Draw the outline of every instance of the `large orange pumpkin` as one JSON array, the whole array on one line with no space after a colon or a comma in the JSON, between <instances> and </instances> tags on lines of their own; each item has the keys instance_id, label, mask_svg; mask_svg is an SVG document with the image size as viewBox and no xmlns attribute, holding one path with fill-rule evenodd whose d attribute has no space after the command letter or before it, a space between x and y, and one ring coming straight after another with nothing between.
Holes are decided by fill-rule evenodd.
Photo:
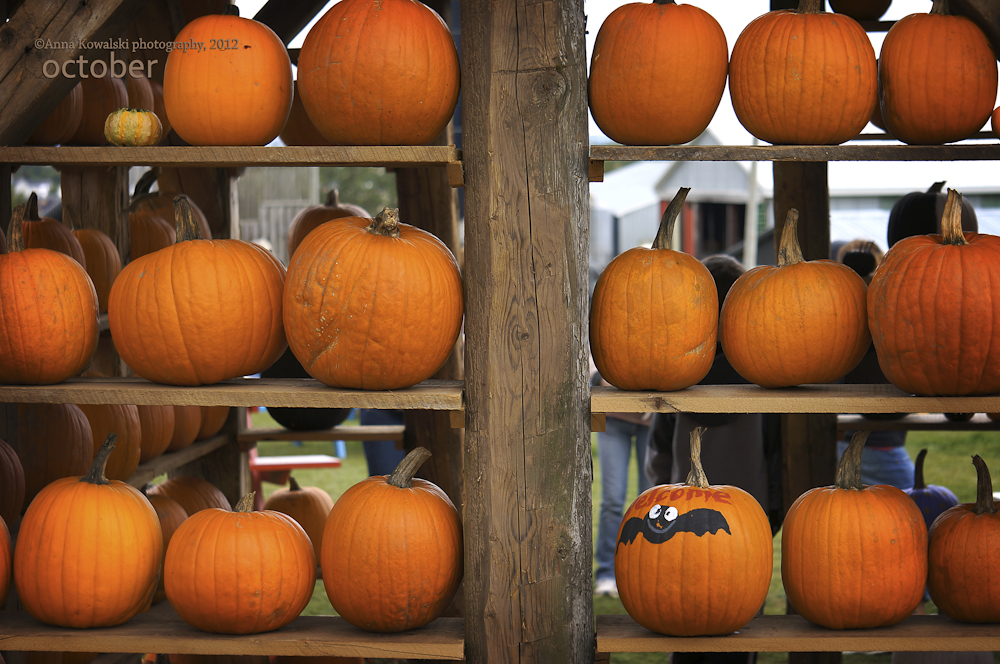
<instances>
[{"instance_id":1,"label":"large orange pumpkin","mask_svg":"<svg viewBox=\"0 0 1000 664\"><path fill-rule=\"evenodd\" d=\"M0 438L0 518L9 523L14 523L21 513L25 495L25 480L23 466L15 450L6 442Z\"/></svg>"},{"instance_id":2,"label":"large orange pumpkin","mask_svg":"<svg viewBox=\"0 0 1000 664\"><path fill-rule=\"evenodd\" d=\"M651 3L629 3L619 7L609 14L600 28L594 45L588 86L590 107L594 120L603 132L614 141L628 145L665 145L685 143L697 138L708 126L720 102L726 84L729 54L724 32L714 17L695 5L678 5L672 0L656 0Z\"/></svg>"},{"instance_id":3,"label":"large orange pumpkin","mask_svg":"<svg viewBox=\"0 0 1000 664\"><path fill-rule=\"evenodd\" d=\"M289 476L289 487L276 490L268 497L263 506L264 510L274 510L288 515L303 527L312 542L317 562L321 560L321 550L323 534L327 518L335 503L328 493L321 488L313 486L301 487L293 476Z\"/></svg>"},{"instance_id":4,"label":"large orange pumpkin","mask_svg":"<svg viewBox=\"0 0 1000 664\"><path fill-rule=\"evenodd\" d=\"M134 260L122 270L111 291L108 312L111 334L120 356L137 374L153 382L177 385L202 385L256 373L270 366L287 346L282 323L282 292L286 270L269 252L252 243L229 239L201 241L187 198L176 197L178 243Z\"/></svg>"},{"instance_id":5,"label":"large orange pumpkin","mask_svg":"<svg viewBox=\"0 0 1000 664\"><path fill-rule=\"evenodd\" d=\"M352 217L371 218L370 214L360 206L339 202L339 191L335 188L328 192L325 204L311 206L304 209L295 216L289 226L287 236L288 256L292 258L295 250L306 236L318 226L333 219Z\"/></svg>"},{"instance_id":6,"label":"large orange pumpkin","mask_svg":"<svg viewBox=\"0 0 1000 664\"><path fill-rule=\"evenodd\" d=\"M158 603L167 599L163 577L163 563L169 543L174 533L181 524L187 519L188 515L184 508L176 501L165 495L152 494L146 496L157 515L163 538L163 556L160 563L160 570L157 589L153 596L152 603Z\"/></svg>"},{"instance_id":7,"label":"large orange pumpkin","mask_svg":"<svg viewBox=\"0 0 1000 664\"><path fill-rule=\"evenodd\" d=\"M772 532L766 514L751 494L735 486L710 485L701 464L703 427L698 427L691 434L691 471L685 483L655 486L645 491L626 509L619 532L614 561L616 580L622 604L635 621L650 630L674 636L722 635L738 630L751 620L763 604L770 582L773 566Z\"/></svg>"},{"instance_id":8,"label":"large orange pumpkin","mask_svg":"<svg viewBox=\"0 0 1000 664\"><path fill-rule=\"evenodd\" d=\"M415 471L431 454L426 448L418 447L403 459L390 476L372 476L352 486L338 499L328 517L323 536L320 561L325 589L334 608L341 617L360 629L379 632L398 632L423 626L437 618L449 605L456 592L463 573L463 544L461 519L451 500L438 486L426 480L414 478Z\"/></svg>"},{"instance_id":9,"label":"large orange pumpkin","mask_svg":"<svg viewBox=\"0 0 1000 664\"><path fill-rule=\"evenodd\" d=\"M707 375L715 357L718 322L718 297L713 278L706 266L692 256L669 248L674 225L690 189L681 188L663 214L657 235L650 249L635 247L615 257L602 272L595 286L590 316L590 340L594 361L601 375L618 389L667 391L682 389L698 383Z\"/></svg>"},{"instance_id":10,"label":"large orange pumpkin","mask_svg":"<svg viewBox=\"0 0 1000 664\"><path fill-rule=\"evenodd\" d=\"M78 82L34 131L29 137L25 144L32 145L53 145L65 143L70 140L79 127L83 113L83 100L82 83Z\"/></svg>"},{"instance_id":11,"label":"large orange pumpkin","mask_svg":"<svg viewBox=\"0 0 1000 664\"><path fill-rule=\"evenodd\" d=\"M463 284L456 260L450 250L434 235L399 221L398 210L385 209L374 219L348 217L318 226L301 242L289 264L284 295L284 327L291 350L309 374L325 384L336 387L376 390L403 389L429 378L443 365L458 338L463 316Z\"/></svg>"},{"instance_id":12,"label":"large orange pumpkin","mask_svg":"<svg viewBox=\"0 0 1000 664\"><path fill-rule=\"evenodd\" d=\"M12 576L12 561L13 555L10 534L4 518L0 515L0 606L4 605L10 587Z\"/></svg>"},{"instance_id":13,"label":"large orange pumpkin","mask_svg":"<svg viewBox=\"0 0 1000 664\"><path fill-rule=\"evenodd\" d=\"M137 407L140 423L140 463L146 462L161 455L166 451L172 440L175 427L175 411L173 405L141 405Z\"/></svg>"},{"instance_id":14,"label":"large orange pumpkin","mask_svg":"<svg viewBox=\"0 0 1000 664\"><path fill-rule=\"evenodd\" d=\"M25 249L46 248L63 253L73 258L86 269L86 259L80 242L68 227L56 219L38 216L37 196L35 192L31 192L27 201L21 225Z\"/></svg>"},{"instance_id":15,"label":"large orange pumpkin","mask_svg":"<svg viewBox=\"0 0 1000 664\"><path fill-rule=\"evenodd\" d=\"M331 7L309 31L300 51L297 71L303 105L316 128L332 145L426 145L439 135L453 116L460 90L460 66L456 47L448 27L437 13L418 0L342 0Z\"/></svg>"},{"instance_id":16,"label":"large orange pumpkin","mask_svg":"<svg viewBox=\"0 0 1000 664\"><path fill-rule=\"evenodd\" d=\"M973 455L973 462L977 471L977 502L957 505L942 513L933 523L929 531L928 587L932 600L942 613L959 622L992 623L1000 622L1000 561L996 555L1000 548L1000 515L995 504L991 478L985 462L979 455Z\"/></svg>"},{"instance_id":17,"label":"large orange pumpkin","mask_svg":"<svg viewBox=\"0 0 1000 664\"><path fill-rule=\"evenodd\" d=\"M104 478L103 470L114 444L115 436L111 433L85 476L64 478L47 485L30 504L21 522L14 559L14 579L19 599L30 615L45 623L74 628L107 627L124 623L148 606L155 590L162 551L162 535L155 511L141 492L126 483Z\"/></svg>"},{"instance_id":18,"label":"large orange pumpkin","mask_svg":"<svg viewBox=\"0 0 1000 664\"><path fill-rule=\"evenodd\" d=\"M207 508L216 508L226 510L232 510L231 505L222 491L206 480L195 476L176 476L147 488L147 495L164 495L174 500L181 505L189 516Z\"/></svg>"},{"instance_id":19,"label":"large orange pumpkin","mask_svg":"<svg viewBox=\"0 0 1000 664\"><path fill-rule=\"evenodd\" d=\"M783 228L777 266L760 266L747 271L737 279L724 301L720 315L720 342L731 365L744 378L763 387L785 387L808 383L828 383L843 377L860 362L871 343L867 317L867 285L853 269L837 261L825 260L805 261L797 239L797 210L791 208Z\"/></svg>"},{"instance_id":20,"label":"large orange pumpkin","mask_svg":"<svg viewBox=\"0 0 1000 664\"><path fill-rule=\"evenodd\" d=\"M886 35L881 48L879 62L882 116L888 131L901 141L911 144L942 144L965 139L979 131L988 121L997 98L998 76L996 57L985 34L973 21L964 16L948 15L945 0L935 0L929 14L910 14L895 22Z\"/></svg>"},{"instance_id":21,"label":"large orange pumpkin","mask_svg":"<svg viewBox=\"0 0 1000 664\"><path fill-rule=\"evenodd\" d=\"M899 240L886 254L876 271L868 290L868 315L873 340L880 366L887 379L902 390L913 394L958 396L1000 392L1000 349L994 348L992 331L1000 327L1000 305L989 295L1000 280L1000 237L961 231L961 195L950 189L941 225L943 233L908 237Z\"/></svg>"},{"instance_id":22,"label":"large orange pumpkin","mask_svg":"<svg viewBox=\"0 0 1000 664\"><path fill-rule=\"evenodd\" d=\"M249 634L275 630L295 620L308 603L314 590L316 577L316 560L308 535L291 517L276 511L253 512L253 493L242 498L234 511L210 508L189 516L175 531L168 547L164 564L165 590L170 603L184 621L203 631L231 634ZM204 601L206 590L212 594L214 601Z\"/></svg>"},{"instance_id":23,"label":"large orange pumpkin","mask_svg":"<svg viewBox=\"0 0 1000 664\"><path fill-rule=\"evenodd\" d=\"M105 476L109 479L127 481L139 466L141 452L141 425L137 405L105 404L79 404L91 427L93 441L104 441L110 433L116 433L117 439L114 450L109 457L104 470ZM95 458L100 449L96 444L92 454Z\"/></svg>"},{"instance_id":24,"label":"large orange pumpkin","mask_svg":"<svg viewBox=\"0 0 1000 664\"><path fill-rule=\"evenodd\" d=\"M876 60L872 44L865 31L857 22L847 16L823 12L823 0L800 0L798 11L776 10L758 17L743 30L732 51L729 84L734 110L742 125L754 136L774 144L839 144L857 135L869 121L876 103L878 82Z\"/></svg>"},{"instance_id":25,"label":"large orange pumpkin","mask_svg":"<svg viewBox=\"0 0 1000 664\"><path fill-rule=\"evenodd\" d=\"M920 510L912 499L898 488L887 485L863 486L861 482L861 456L869 431L855 433L838 465L835 485L810 489L792 504L783 522L781 562L782 580L790 605L807 620L830 629L872 628L893 625L910 616L922 601L927 577L927 529Z\"/></svg>"},{"instance_id":26,"label":"large orange pumpkin","mask_svg":"<svg viewBox=\"0 0 1000 664\"><path fill-rule=\"evenodd\" d=\"M102 230L84 228L71 231L80 244L85 259L83 263L88 274L94 284L98 299L99 311L106 314L111 286L121 270L121 257L113 240Z\"/></svg>"},{"instance_id":27,"label":"large orange pumpkin","mask_svg":"<svg viewBox=\"0 0 1000 664\"><path fill-rule=\"evenodd\" d=\"M66 143L74 145L87 145L100 146L107 145L104 129L107 116L115 110L128 106L128 95L126 85L121 79L109 75L99 78L91 76L81 79L82 93L82 114L79 126L74 134Z\"/></svg>"},{"instance_id":28,"label":"large orange pumpkin","mask_svg":"<svg viewBox=\"0 0 1000 664\"><path fill-rule=\"evenodd\" d=\"M93 461L94 447L90 424L82 410L74 404L42 404L18 404L18 435L17 448L24 475L24 504L28 505L42 488L57 479L85 474Z\"/></svg>"},{"instance_id":29,"label":"large orange pumpkin","mask_svg":"<svg viewBox=\"0 0 1000 664\"><path fill-rule=\"evenodd\" d=\"M279 135L288 118L293 96L291 63L284 44L270 28L260 22L240 17L235 6L230 4L226 14L202 16L188 23L175 38L176 42L215 44L215 48L189 50L175 49L167 56L163 79L164 106L174 132L190 145L266 145Z\"/></svg>"}]
</instances>

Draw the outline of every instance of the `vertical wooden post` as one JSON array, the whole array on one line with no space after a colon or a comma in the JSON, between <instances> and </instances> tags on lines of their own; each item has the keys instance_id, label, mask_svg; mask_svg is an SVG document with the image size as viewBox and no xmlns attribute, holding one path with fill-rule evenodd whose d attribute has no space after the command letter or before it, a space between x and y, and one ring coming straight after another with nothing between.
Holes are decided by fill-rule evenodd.
<instances>
[{"instance_id":1,"label":"vertical wooden post","mask_svg":"<svg viewBox=\"0 0 1000 664\"><path fill-rule=\"evenodd\" d=\"M471 662L592 662L595 643L592 591L591 457L590 453L587 308L587 259L589 251L588 148L585 23L582 1L462 0L463 134L466 193L466 373L465 530L466 658Z\"/></svg>"}]
</instances>

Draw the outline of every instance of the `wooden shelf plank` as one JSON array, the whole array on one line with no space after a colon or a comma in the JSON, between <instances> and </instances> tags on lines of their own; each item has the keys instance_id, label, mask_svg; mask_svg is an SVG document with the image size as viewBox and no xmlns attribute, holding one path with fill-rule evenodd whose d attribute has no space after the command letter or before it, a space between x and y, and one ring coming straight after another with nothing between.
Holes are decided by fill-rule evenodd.
<instances>
[{"instance_id":1,"label":"wooden shelf plank","mask_svg":"<svg viewBox=\"0 0 1000 664\"><path fill-rule=\"evenodd\" d=\"M141 378L74 378L55 385L0 385L0 402L19 403L56 403L105 404L297 407L319 407L399 409L458 410L463 409L463 382L458 380L428 380L407 389L388 391L371 391L330 388L313 379L265 378L235 378L212 385L185 387L157 384Z\"/></svg>"},{"instance_id":2,"label":"wooden shelf plank","mask_svg":"<svg viewBox=\"0 0 1000 664\"><path fill-rule=\"evenodd\" d=\"M311 656L330 655L350 657L437 659L459 660L464 657L464 626L461 618L440 618L423 628L396 634L369 633L355 628L337 616L301 616L280 630L245 636L222 635L200 631L183 622L165 602L123 624L112 628L66 629L42 624L23 611L6 611L0 621L0 642L8 651L46 651L128 653L267 655Z\"/></svg>"},{"instance_id":3,"label":"wooden shelf plank","mask_svg":"<svg viewBox=\"0 0 1000 664\"><path fill-rule=\"evenodd\" d=\"M693 145L671 146L637 146L597 145L590 147L591 160L618 161L862 161L1000 160L1000 142L995 141L990 142L933 146L914 146L898 144L851 144L832 146L699 146Z\"/></svg>"},{"instance_id":4,"label":"wooden shelf plank","mask_svg":"<svg viewBox=\"0 0 1000 664\"><path fill-rule=\"evenodd\" d=\"M454 146L341 146L319 147L202 146L100 147L68 146L50 147L24 146L20 147L0 147L0 163L56 165L143 165L172 167L291 166L337 165L352 166L375 166L396 167L445 165L461 161L461 151Z\"/></svg>"},{"instance_id":5,"label":"wooden shelf plank","mask_svg":"<svg viewBox=\"0 0 1000 664\"><path fill-rule=\"evenodd\" d=\"M237 437L241 450L246 451L262 441L330 441L343 440L347 441L386 440L402 441L405 425L364 425L362 426L336 426L326 430L316 431L299 431L282 428L255 428L240 432Z\"/></svg>"},{"instance_id":6,"label":"wooden shelf plank","mask_svg":"<svg viewBox=\"0 0 1000 664\"><path fill-rule=\"evenodd\" d=\"M224 435L218 435L201 441L197 441L185 448L174 452L165 453L145 463L141 464L128 480L128 484L140 489L158 476L180 467L209 454L229 443L229 438Z\"/></svg>"},{"instance_id":7,"label":"wooden shelf plank","mask_svg":"<svg viewBox=\"0 0 1000 664\"><path fill-rule=\"evenodd\" d=\"M946 418L942 413L918 413L908 415L902 418L890 420L871 419L856 415L840 415L837 420L838 431L859 430L882 431L897 430L920 431L981 431L1000 430L1000 423L990 419L983 413L978 413L969 421L953 421Z\"/></svg>"},{"instance_id":8,"label":"wooden shelf plank","mask_svg":"<svg viewBox=\"0 0 1000 664\"><path fill-rule=\"evenodd\" d=\"M833 630L817 626L796 615L771 615L754 618L744 629L730 635L711 637L669 637L646 630L627 615L597 615L596 619L597 631L597 652L830 652L857 651L861 652L884 651L1000 651L1000 631L996 625L956 623L943 615L914 615L894 626L875 629Z\"/></svg>"},{"instance_id":9,"label":"wooden shelf plank","mask_svg":"<svg viewBox=\"0 0 1000 664\"><path fill-rule=\"evenodd\" d=\"M723 385L707 386L699 385L673 392L631 392L600 386L592 388L592 412L677 412L730 413L889 413L1000 412L1000 395L960 397L919 397L908 394L891 385L825 384L821 385L804 385L791 388L769 389L753 385Z\"/></svg>"}]
</instances>

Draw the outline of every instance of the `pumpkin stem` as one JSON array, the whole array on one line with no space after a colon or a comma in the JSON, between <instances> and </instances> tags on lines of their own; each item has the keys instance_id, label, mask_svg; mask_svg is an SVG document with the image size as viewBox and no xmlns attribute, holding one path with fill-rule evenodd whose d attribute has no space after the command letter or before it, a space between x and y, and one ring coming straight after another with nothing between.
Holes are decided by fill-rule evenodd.
<instances>
[{"instance_id":1,"label":"pumpkin stem","mask_svg":"<svg viewBox=\"0 0 1000 664\"><path fill-rule=\"evenodd\" d=\"M110 483L105 474L106 465L117 441L117 435L112 432L108 436L97 453L87 474L81 477L79 481L99 485L105 485Z\"/></svg>"},{"instance_id":2,"label":"pumpkin stem","mask_svg":"<svg viewBox=\"0 0 1000 664\"><path fill-rule=\"evenodd\" d=\"M948 0L933 0L933 4L931 9L929 13L932 14L946 15L950 14L949 4Z\"/></svg>"},{"instance_id":3,"label":"pumpkin stem","mask_svg":"<svg viewBox=\"0 0 1000 664\"><path fill-rule=\"evenodd\" d=\"M24 250L24 241L22 227L22 222L25 211L25 204L21 203L13 209L7 232L7 252L11 253Z\"/></svg>"},{"instance_id":4,"label":"pumpkin stem","mask_svg":"<svg viewBox=\"0 0 1000 664\"><path fill-rule=\"evenodd\" d=\"M289 491L298 491L302 490L296 479L290 475L289 478Z\"/></svg>"},{"instance_id":5,"label":"pumpkin stem","mask_svg":"<svg viewBox=\"0 0 1000 664\"><path fill-rule=\"evenodd\" d=\"M799 210L792 208L788 211L782 231L778 257L778 266L783 267L805 261L798 238L797 233L797 223L799 216Z\"/></svg>"},{"instance_id":6,"label":"pumpkin stem","mask_svg":"<svg viewBox=\"0 0 1000 664\"><path fill-rule=\"evenodd\" d=\"M387 480L387 484L403 489L408 489L413 487L412 481L414 476L419 468L432 454L426 447L418 446L406 455L403 460L399 463Z\"/></svg>"},{"instance_id":7,"label":"pumpkin stem","mask_svg":"<svg viewBox=\"0 0 1000 664\"><path fill-rule=\"evenodd\" d=\"M194 218L190 203L186 195L178 195L173 200L175 214L176 236L176 242L202 239L200 228Z\"/></svg>"},{"instance_id":8,"label":"pumpkin stem","mask_svg":"<svg viewBox=\"0 0 1000 664\"><path fill-rule=\"evenodd\" d=\"M974 510L977 515L996 513L997 509L994 501L991 477L988 469L983 459L978 455L972 455L973 462L977 471L977 498Z\"/></svg>"},{"instance_id":9,"label":"pumpkin stem","mask_svg":"<svg viewBox=\"0 0 1000 664\"><path fill-rule=\"evenodd\" d=\"M231 16L239 16L239 9L237 5L233 4L228 4L222 15Z\"/></svg>"},{"instance_id":10,"label":"pumpkin stem","mask_svg":"<svg viewBox=\"0 0 1000 664\"><path fill-rule=\"evenodd\" d=\"M927 452L927 448L920 450L915 461L914 482L913 490L922 490L926 488L924 476L924 463Z\"/></svg>"},{"instance_id":11,"label":"pumpkin stem","mask_svg":"<svg viewBox=\"0 0 1000 664\"><path fill-rule=\"evenodd\" d=\"M387 237L396 238L400 237L399 224L399 210L385 207L373 220L368 226L364 229L370 233Z\"/></svg>"},{"instance_id":12,"label":"pumpkin stem","mask_svg":"<svg viewBox=\"0 0 1000 664\"><path fill-rule=\"evenodd\" d=\"M926 193L941 193L946 182L947 181L940 181L935 183L929 187Z\"/></svg>"},{"instance_id":13,"label":"pumpkin stem","mask_svg":"<svg viewBox=\"0 0 1000 664\"><path fill-rule=\"evenodd\" d=\"M40 217L38 213L37 202L37 197L36 193L32 191L27 199L24 215L24 221L40 221Z\"/></svg>"},{"instance_id":14,"label":"pumpkin stem","mask_svg":"<svg viewBox=\"0 0 1000 664\"><path fill-rule=\"evenodd\" d=\"M236 512L249 513L254 511L254 500L256 492L252 490L251 492L243 496L238 502L233 511Z\"/></svg>"},{"instance_id":15,"label":"pumpkin stem","mask_svg":"<svg viewBox=\"0 0 1000 664\"><path fill-rule=\"evenodd\" d=\"M332 188L328 193L325 201L325 205L329 207L335 207L339 205L339 192L337 188Z\"/></svg>"},{"instance_id":16,"label":"pumpkin stem","mask_svg":"<svg viewBox=\"0 0 1000 664\"><path fill-rule=\"evenodd\" d=\"M835 480L835 486L839 489L860 491L863 487L861 480L861 462L863 450L870 431L856 431L853 435L848 447L838 463Z\"/></svg>"},{"instance_id":17,"label":"pumpkin stem","mask_svg":"<svg viewBox=\"0 0 1000 664\"><path fill-rule=\"evenodd\" d=\"M159 173L157 168L152 168L144 173L137 182L133 193L132 200L134 200L140 196L149 193L153 183L157 181Z\"/></svg>"},{"instance_id":18,"label":"pumpkin stem","mask_svg":"<svg viewBox=\"0 0 1000 664\"><path fill-rule=\"evenodd\" d=\"M813 14L824 13L824 0L800 0L796 12L800 14Z\"/></svg>"},{"instance_id":19,"label":"pumpkin stem","mask_svg":"<svg viewBox=\"0 0 1000 664\"><path fill-rule=\"evenodd\" d=\"M949 187L941 222L942 232L942 244L955 245L959 246L968 244L963 231L961 222L962 210L962 195Z\"/></svg>"},{"instance_id":20,"label":"pumpkin stem","mask_svg":"<svg viewBox=\"0 0 1000 664\"><path fill-rule=\"evenodd\" d=\"M661 5L672 4L676 4L674 0L654 0L654 4Z\"/></svg>"},{"instance_id":21,"label":"pumpkin stem","mask_svg":"<svg viewBox=\"0 0 1000 664\"><path fill-rule=\"evenodd\" d=\"M670 249L675 223L683 207L685 200L690 190L688 187L681 187L664 212L661 219L657 234L651 247L653 249Z\"/></svg>"},{"instance_id":22,"label":"pumpkin stem","mask_svg":"<svg viewBox=\"0 0 1000 664\"><path fill-rule=\"evenodd\" d=\"M706 427L697 427L690 433L690 443L691 469L686 479L685 485L706 489L710 486L701 462L701 450L702 440Z\"/></svg>"}]
</instances>

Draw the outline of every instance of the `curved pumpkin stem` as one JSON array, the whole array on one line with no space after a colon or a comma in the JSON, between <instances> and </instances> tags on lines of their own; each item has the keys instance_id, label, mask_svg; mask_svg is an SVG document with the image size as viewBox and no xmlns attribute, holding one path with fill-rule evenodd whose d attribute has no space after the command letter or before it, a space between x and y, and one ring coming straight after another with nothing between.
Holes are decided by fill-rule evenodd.
<instances>
[{"instance_id":1,"label":"curved pumpkin stem","mask_svg":"<svg viewBox=\"0 0 1000 664\"><path fill-rule=\"evenodd\" d=\"M924 463L927 453L927 449L925 448L920 450L915 461L914 482L913 490L921 490L926 488L924 476Z\"/></svg>"},{"instance_id":2,"label":"curved pumpkin stem","mask_svg":"<svg viewBox=\"0 0 1000 664\"><path fill-rule=\"evenodd\" d=\"M824 13L824 0L800 0L796 12L800 14L813 14Z\"/></svg>"},{"instance_id":3,"label":"curved pumpkin stem","mask_svg":"<svg viewBox=\"0 0 1000 664\"><path fill-rule=\"evenodd\" d=\"M842 456L837 466L835 482L835 486L839 489L861 491L863 487L861 480L861 463L863 450L870 431L857 431L853 435L847 449Z\"/></svg>"},{"instance_id":4,"label":"curved pumpkin stem","mask_svg":"<svg viewBox=\"0 0 1000 664\"><path fill-rule=\"evenodd\" d=\"M384 208L365 229L370 233L387 237L396 238L400 237L399 224L399 209Z\"/></svg>"},{"instance_id":5,"label":"curved pumpkin stem","mask_svg":"<svg viewBox=\"0 0 1000 664\"><path fill-rule=\"evenodd\" d=\"M79 482L86 482L97 485L105 485L110 483L105 474L105 470L107 462L115 446L117 439L117 435L112 432L108 436L97 453L87 474L80 478Z\"/></svg>"},{"instance_id":6,"label":"curved pumpkin stem","mask_svg":"<svg viewBox=\"0 0 1000 664\"><path fill-rule=\"evenodd\" d=\"M654 0L654 4L660 5L671 4L676 4L674 0Z\"/></svg>"},{"instance_id":7,"label":"curved pumpkin stem","mask_svg":"<svg viewBox=\"0 0 1000 664\"><path fill-rule=\"evenodd\" d=\"M292 492L297 491L301 491L302 489L295 478L290 475L289 478L289 491Z\"/></svg>"},{"instance_id":8,"label":"curved pumpkin stem","mask_svg":"<svg viewBox=\"0 0 1000 664\"><path fill-rule=\"evenodd\" d=\"M131 199L133 201L139 197L150 193L151 186L157 181L159 174L159 170L156 168L152 168L144 173L137 182Z\"/></svg>"},{"instance_id":9,"label":"curved pumpkin stem","mask_svg":"<svg viewBox=\"0 0 1000 664\"><path fill-rule=\"evenodd\" d=\"M37 200L37 195L32 190L25 205L24 221L40 221L41 219L38 213Z\"/></svg>"},{"instance_id":10,"label":"curved pumpkin stem","mask_svg":"<svg viewBox=\"0 0 1000 664\"><path fill-rule=\"evenodd\" d=\"M328 207L335 207L339 205L339 192L337 188L332 188L328 193L324 203Z\"/></svg>"},{"instance_id":11,"label":"curved pumpkin stem","mask_svg":"<svg viewBox=\"0 0 1000 664\"><path fill-rule=\"evenodd\" d=\"M230 4L226 6L223 15L230 16L239 16L239 8L234 4Z\"/></svg>"},{"instance_id":12,"label":"curved pumpkin stem","mask_svg":"<svg viewBox=\"0 0 1000 664\"><path fill-rule=\"evenodd\" d=\"M173 199L173 203L175 212L176 240L178 243L183 241L203 239L201 233L199 226L195 220L188 197L184 195L178 195Z\"/></svg>"},{"instance_id":13,"label":"curved pumpkin stem","mask_svg":"<svg viewBox=\"0 0 1000 664\"><path fill-rule=\"evenodd\" d=\"M243 496L238 502L233 511L236 512L249 513L254 511L254 500L256 492L252 490L251 492Z\"/></svg>"},{"instance_id":14,"label":"curved pumpkin stem","mask_svg":"<svg viewBox=\"0 0 1000 664\"><path fill-rule=\"evenodd\" d=\"M949 4L948 0L933 0L933 4L929 14L948 15L950 14Z\"/></svg>"},{"instance_id":15,"label":"curved pumpkin stem","mask_svg":"<svg viewBox=\"0 0 1000 664\"><path fill-rule=\"evenodd\" d=\"M955 245L959 246L968 244L963 231L961 222L962 212L962 195L955 190L949 188L945 204L941 222L942 232L942 244Z\"/></svg>"},{"instance_id":16,"label":"curved pumpkin stem","mask_svg":"<svg viewBox=\"0 0 1000 664\"><path fill-rule=\"evenodd\" d=\"M977 498L974 511L977 515L988 514L994 514L997 510L993 496L992 482L989 471L983 459L978 455L972 455L973 462L977 471Z\"/></svg>"},{"instance_id":17,"label":"curved pumpkin stem","mask_svg":"<svg viewBox=\"0 0 1000 664\"><path fill-rule=\"evenodd\" d=\"M947 181L939 181L930 186L925 193L941 193Z\"/></svg>"},{"instance_id":18,"label":"curved pumpkin stem","mask_svg":"<svg viewBox=\"0 0 1000 664\"><path fill-rule=\"evenodd\" d=\"M682 209L690 188L686 187L681 187L664 212L661 219L657 234L651 246L652 249L670 249L673 235L673 230L677 219Z\"/></svg>"},{"instance_id":19,"label":"curved pumpkin stem","mask_svg":"<svg viewBox=\"0 0 1000 664\"><path fill-rule=\"evenodd\" d=\"M406 455L403 460L399 463L387 480L387 484L403 489L408 489L413 487L412 480L419 468L432 454L426 447L418 446Z\"/></svg>"},{"instance_id":20,"label":"curved pumpkin stem","mask_svg":"<svg viewBox=\"0 0 1000 664\"><path fill-rule=\"evenodd\" d=\"M690 434L691 469L686 479L686 485L704 489L709 487L709 483L701 462L701 450L702 440L706 427L696 427Z\"/></svg>"},{"instance_id":21,"label":"curved pumpkin stem","mask_svg":"<svg viewBox=\"0 0 1000 664\"><path fill-rule=\"evenodd\" d=\"M782 231L778 257L778 266L783 267L805 261L799 242L797 234L797 224L799 216L799 210L792 208L788 211Z\"/></svg>"},{"instance_id":22,"label":"curved pumpkin stem","mask_svg":"<svg viewBox=\"0 0 1000 664\"><path fill-rule=\"evenodd\" d=\"M25 204L21 203L13 209L7 232L6 240L7 246L7 253L11 253L24 250L24 240L23 236L22 223L25 212Z\"/></svg>"}]
</instances>

